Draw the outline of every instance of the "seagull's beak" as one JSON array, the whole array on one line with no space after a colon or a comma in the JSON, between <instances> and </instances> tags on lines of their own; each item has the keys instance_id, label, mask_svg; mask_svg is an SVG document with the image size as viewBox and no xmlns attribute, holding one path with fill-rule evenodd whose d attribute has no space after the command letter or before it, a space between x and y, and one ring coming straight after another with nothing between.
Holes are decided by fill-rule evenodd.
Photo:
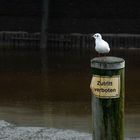
<instances>
[{"instance_id":1,"label":"seagull's beak","mask_svg":"<svg viewBox=\"0 0 140 140\"><path fill-rule=\"evenodd\" d=\"M91 34L90 37L93 38L94 36L94 34Z\"/></svg>"}]
</instances>

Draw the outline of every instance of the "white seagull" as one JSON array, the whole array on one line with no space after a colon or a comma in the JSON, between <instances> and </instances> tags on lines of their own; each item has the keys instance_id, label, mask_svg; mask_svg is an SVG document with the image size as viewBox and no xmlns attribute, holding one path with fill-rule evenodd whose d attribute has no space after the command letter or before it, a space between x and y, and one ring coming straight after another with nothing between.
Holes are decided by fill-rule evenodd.
<instances>
[{"instance_id":1,"label":"white seagull","mask_svg":"<svg viewBox=\"0 0 140 140\"><path fill-rule=\"evenodd\" d=\"M109 44L104 40L102 38L101 34L97 33L91 36L95 38L95 50L100 54L102 54L109 53L110 49Z\"/></svg>"}]
</instances>

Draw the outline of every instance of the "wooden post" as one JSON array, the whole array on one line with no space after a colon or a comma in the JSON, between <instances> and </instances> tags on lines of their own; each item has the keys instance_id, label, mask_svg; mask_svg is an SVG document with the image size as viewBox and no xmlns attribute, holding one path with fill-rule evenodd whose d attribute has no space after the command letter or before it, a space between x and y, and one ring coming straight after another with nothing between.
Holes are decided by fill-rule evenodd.
<instances>
[{"instance_id":1,"label":"wooden post","mask_svg":"<svg viewBox=\"0 0 140 140\"><path fill-rule=\"evenodd\" d=\"M92 72L93 75L90 87L92 91L92 103L93 123L93 140L124 140L124 72L125 62L122 58L114 57L98 57L91 60L91 64Z\"/></svg>"},{"instance_id":2,"label":"wooden post","mask_svg":"<svg viewBox=\"0 0 140 140\"><path fill-rule=\"evenodd\" d=\"M42 69L42 73L46 74L45 73L47 70L47 56L46 52L47 42L48 25L48 19L49 5L49 0L43 0L42 3L43 1L42 6L43 10L42 11L42 20L41 35L40 50L41 57Z\"/></svg>"},{"instance_id":3,"label":"wooden post","mask_svg":"<svg viewBox=\"0 0 140 140\"><path fill-rule=\"evenodd\" d=\"M47 45L47 40L48 26L48 17L49 13L48 15L49 11L49 0L43 0L42 7L43 11L42 9L42 20L41 33L41 37L40 48L42 49L46 49Z\"/></svg>"}]
</instances>

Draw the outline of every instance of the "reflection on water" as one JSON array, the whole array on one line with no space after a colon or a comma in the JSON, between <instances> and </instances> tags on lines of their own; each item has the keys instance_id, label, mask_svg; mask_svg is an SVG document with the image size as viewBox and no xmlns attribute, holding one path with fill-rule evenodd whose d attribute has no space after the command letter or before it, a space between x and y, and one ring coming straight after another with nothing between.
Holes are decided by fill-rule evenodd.
<instances>
[{"instance_id":1,"label":"reflection on water","mask_svg":"<svg viewBox=\"0 0 140 140\"><path fill-rule=\"evenodd\" d=\"M14 123L18 125L31 126L43 126L60 128L64 128L75 129L80 131L91 132L92 125L91 122L91 96L89 86L91 78L90 63L90 59L96 56L98 54L84 53L83 52L77 53L47 53L45 59L46 64L45 71L41 64L42 56L41 52L27 52L11 51L9 52L0 53L0 86L1 84L0 93L0 120L5 120ZM117 50L113 49L110 55L122 57L126 60L126 100L125 104L126 124L126 131L127 135L132 136L140 135L140 102L139 85L140 81L139 77L140 65L139 66L140 61L139 57L140 53L140 50L131 49L127 49Z\"/></svg>"}]
</instances>

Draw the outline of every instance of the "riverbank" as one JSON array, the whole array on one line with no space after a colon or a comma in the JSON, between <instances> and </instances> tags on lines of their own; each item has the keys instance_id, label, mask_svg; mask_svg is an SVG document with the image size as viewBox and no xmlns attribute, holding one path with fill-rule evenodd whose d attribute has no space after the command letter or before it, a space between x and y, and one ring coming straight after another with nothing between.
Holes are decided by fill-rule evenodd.
<instances>
[{"instance_id":1,"label":"riverbank","mask_svg":"<svg viewBox=\"0 0 140 140\"><path fill-rule=\"evenodd\" d=\"M39 127L18 127L15 125L9 123L5 121L1 120L0 123L0 139L5 140L91 140L91 134L87 133L77 132L79 131L67 130L53 128Z\"/></svg>"},{"instance_id":2,"label":"riverbank","mask_svg":"<svg viewBox=\"0 0 140 140\"><path fill-rule=\"evenodd\" d=\"M9 123L3 120L0 120L0 139L5 140L92 140L92 135L88 133L80 132L72 130L68 130L52 128L42 127L20 127ZM126 140L140 140L140 138L139 138L133 137L135 138L126 138Z\"/></svg>"}]
</instances>

